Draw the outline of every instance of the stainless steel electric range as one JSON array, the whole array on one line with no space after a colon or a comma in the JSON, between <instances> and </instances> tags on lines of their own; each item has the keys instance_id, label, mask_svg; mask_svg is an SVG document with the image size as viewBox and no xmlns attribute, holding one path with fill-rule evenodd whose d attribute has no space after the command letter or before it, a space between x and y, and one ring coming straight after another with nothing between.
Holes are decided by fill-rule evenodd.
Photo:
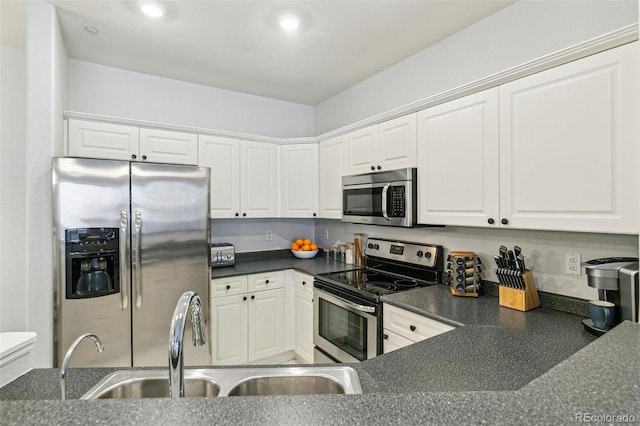
<instances>
[{"instance_id":1,"label":"stainless steel electric range","mask_svg":"<svg viewBox=\"0 0 640 426\"><path fill-rule=\"evenodd\" d=\"M372 358L382 353L382 317L383 313L381 296L430 285L441 284L443 279L443 247L438 245L400 241L378 238L369 238L365 247L365 267L316 275L314 283L314 362L357 362Z\"/></svg>"}]
</instances>

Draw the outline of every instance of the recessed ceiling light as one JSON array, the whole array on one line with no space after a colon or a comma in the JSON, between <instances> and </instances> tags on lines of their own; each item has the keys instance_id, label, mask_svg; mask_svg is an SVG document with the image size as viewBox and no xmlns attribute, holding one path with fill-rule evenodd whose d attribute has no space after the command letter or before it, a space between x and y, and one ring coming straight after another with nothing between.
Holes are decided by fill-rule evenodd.
<instances>
[{"instance_id":1,"label":"recessed ceiling light","mask_svg":"<svg viewBox=\"0 0 640 426\"><path fill-rule=\"evenodd\" d=\"M87 26L83 28L86 29L84 30L93 35L95 35L99 33L99 30L96 28L91 26Z\"/></svg>"},{"instance_id":2,"label":"recessed ceiling light","mask_svg":"<svg viewBox=\"0 0 640 426\"><path fill-rule=\"evenodd\" d=\"M138 4L140 9L145 15L154 18L159 18L165 15L167 9L163 5L158 2L154 1L143 1Z\"/></svg>"},{"instance_id":3,"label":"recessed ceiling light","mask_svg":"<svg viewBox=\"0 0 640 426\"><path fill-rule=\"evenodd\" d=\"M294 31L299 28L300 24L300 19L298 16L291 14L285 14L278 17L278 22L281 28L286 31Z\"/></svg>"}]
</instances>

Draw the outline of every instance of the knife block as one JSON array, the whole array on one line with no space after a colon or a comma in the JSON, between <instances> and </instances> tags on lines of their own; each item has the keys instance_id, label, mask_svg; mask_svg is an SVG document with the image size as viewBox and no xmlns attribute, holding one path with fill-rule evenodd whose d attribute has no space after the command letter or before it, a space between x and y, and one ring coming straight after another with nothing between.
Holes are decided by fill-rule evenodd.
<instances>
[{"instance_id":1,"label":"knife block","mask_svg":"<svg viewBox=\"0 0 640 426\"><path fill-rule=\"evenodd\" d=\"M540 303L532 272L530 270L526 270L522 275L525 285L525 289L523 290L506 287L502 285L499 288L499 305L521 311L527 311L540 306Z\"/></svg>"}]
</instances>

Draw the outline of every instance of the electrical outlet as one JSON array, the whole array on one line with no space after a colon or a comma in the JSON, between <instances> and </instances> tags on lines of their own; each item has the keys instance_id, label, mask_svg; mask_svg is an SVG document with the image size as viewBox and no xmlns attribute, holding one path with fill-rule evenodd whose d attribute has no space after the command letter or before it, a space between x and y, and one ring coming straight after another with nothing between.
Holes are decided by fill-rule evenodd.
<instances>
[{"instance_id":1,"label":"electrical outlet","mask_svg":"<svg viewBox=\"0 0 640 426\"><path fill-rule=\"evenodd\" d=\"M266 230L266 239L267 241L271 241L273 237L272 231L268 230L267 232Z\"/></svg>"},{"instance_id":2,"label":"electrical outlet","mask_svg":"<svg viewBox=\"0 0 640 426\"><path fill-rule=\"evenodd\" d=\"M565 274L581 276L581 265L580 267L581 259L581 253L565 253Z\"/></svg>"}]
</instances>

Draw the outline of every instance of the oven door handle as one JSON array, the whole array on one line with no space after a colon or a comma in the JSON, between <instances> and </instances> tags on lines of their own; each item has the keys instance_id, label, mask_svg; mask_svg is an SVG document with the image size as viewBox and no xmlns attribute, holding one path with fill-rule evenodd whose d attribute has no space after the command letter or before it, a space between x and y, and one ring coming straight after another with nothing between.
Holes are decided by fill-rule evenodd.
<instances>
[{"instance_id":1,"label":"oven door handle","mask_svg":"<svg viewBox=\"0 0 640 426\"><path fill-rule=\"evenodd\" d=\"M391 186L391 183L388 183L383 187L382 192L382 197L381 202L382 206L382 213L383 217L387 220L390 220L387 209L388 204L387 203L387 194L388 190Z\"/></svg>"},{"instance_id":2,"label":"oven door handle","mask_svg":"<svg viewBox=\"0 0 640 426\"><path fill-rule=\"evenodd\" d=\"M375 307L361 305L345 299L334 294L321 290L314 288L314 291L319 293L325 295L335 298L339 300L346 305L360 312L369 313L375 313L376 309Z\"/></svg>"}]
</instances>

